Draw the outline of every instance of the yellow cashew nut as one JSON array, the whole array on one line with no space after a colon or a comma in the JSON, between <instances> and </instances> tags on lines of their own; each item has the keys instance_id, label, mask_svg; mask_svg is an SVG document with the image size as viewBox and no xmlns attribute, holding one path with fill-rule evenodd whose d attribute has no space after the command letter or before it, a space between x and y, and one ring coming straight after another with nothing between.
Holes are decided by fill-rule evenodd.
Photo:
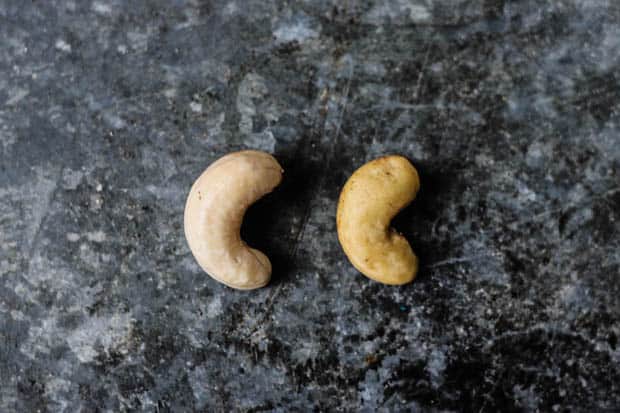
<instances>
[{"instance_id":1,"label":"yellow cashew nut","mask_svg":"<svg viewBox=\"0 0 620 413\"><path fill-rule=\"evenodd\" d=\"M230 287L243 290L259 288L267 284L270 280L272 267L268 257L260 251L250 247L241 239L240 230L244 215L249 206L275 188L281 182L283 170L274 157L267 153L259 151L248 150L229 154L212 163L193 184L187 199L184 215L184 226L186 239L193 254L201 268L216 280Z\"/></svg>"},{"instance_id":2,"label":"yellow cashew nut","mask_svg":"<svg viewBox=\"0 0 620 413\"><path fill-rule=\"evenodd\" d=\"M389 226L394 216L414 199L420 187L419 176L414 166L403 156L386 156L368 162L353 173L344 186L340 195L337 212L337 223L338 237L345 253L354 267L368 277L384 284L400 285L413 281L418 270L418 260L406 239Z\"/></svg>"}]
</instances>

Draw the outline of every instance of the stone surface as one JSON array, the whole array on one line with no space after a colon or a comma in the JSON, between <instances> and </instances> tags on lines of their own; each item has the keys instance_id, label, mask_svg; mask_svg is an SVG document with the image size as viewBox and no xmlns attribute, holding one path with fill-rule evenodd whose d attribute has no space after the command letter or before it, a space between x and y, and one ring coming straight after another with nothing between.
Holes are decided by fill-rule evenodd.
<instances>
[{"instance_id":1,"label":"stone surface","mask_svg":"<svg viewBox=\"0 0 620 413\"><path fill-rule=\"evenodd\" d=\"M612 411L620 409L620 70L620 8L615 0L511 1L431 0L175 1L0 0L0 411L293 411L297 410L388 411ZM249 293L230 290L203 274L190 254L181 229L185 196L195 178L215 158L242 147L272 151L286 169L284 185L250 210L243 232L249 241L272 256L275 278L267 288ZM405 154L418 166L423 186L417 200L397 218L396 225L411 241L423 264L417 281L402 288L384 287L356 273L338 246L334 218L338 192L348 175L365 161L387 153Z\"/></svg>"}]
</instances>

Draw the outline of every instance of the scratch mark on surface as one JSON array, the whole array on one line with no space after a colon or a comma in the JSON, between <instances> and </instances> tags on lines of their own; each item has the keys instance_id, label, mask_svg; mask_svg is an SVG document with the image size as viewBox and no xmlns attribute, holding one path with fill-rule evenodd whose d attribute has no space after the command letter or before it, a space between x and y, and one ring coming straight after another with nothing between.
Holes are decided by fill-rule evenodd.
<instances>
[{"instance_id":1,"label":"scratch mark on surface","mask_svg":"<svg viewBox=\"0 0 620 413\"><path fill-rule=\"evenodd\" d=\"M434 268L453 264L478 261L484 258L488 258L494 256L490 254L484 254L482 255L475 255L463 257L459 257L451 258L444 260L436 262L427 266L427 268Z\"/></svg>"},{"instance_id":2,"label":"scratch mark on surface","mask_svg":"<svg viewBox=\"0 0 620 413\"><path fill-rule=\"evenodd\" d=\"M381 109L381 113L379 119L380 120L376 123L374 132L373 141L376 140L378 133L379 128L383 122L385 118L386 108L386 106L382 106Z\"/></svg>"},{"instance_id":3,"label":"scratch mark on surface","mask_svg":"<svg viewBox=\"0 0 620 413\"><path fill-rule=\"evenodd\" d=\"M21 88L16 90L14 94L5 102L5 106L13 106L20 102L23 99L29 95L29 91Z\"/></svg>"},{"instance_id":4,"label":"scratch mark on surface","mask_svg":"<svg viewBox=\"0 0 620 413\"><path fill-rule=\"evenodd\" d=\"M348 103L348 99L349 95L351 82L353 75L353 68L351 68L347 82L344 90L343 97L342 109L338 118L337 127L334 139L332 143L331 149L331 153L333 156L333 152L341 130L342 120ZM332 155L330 158L328 161L328 167L331 162ZM323 179L324 181L324 174Z\"/></svg>"},{"instance_id":5,"label":"scratch mark on surface","mask_svg":"<svg viewBox=\"0 0 620 413\"><path fill-rule=\"evenodd\" d=\"M50 214L50 206L55 198L58 191L60 182L62 178L64 168L59 168L54 181L54 188L49 193L43 202L42 209L46 211L40 218L39 222L36 225L36 229L32 238L32 240L29 246L28 255L28 259L26 266L25 273L30 275L30 266L39 241L41 232L45 225Z\"/></svg>"},{"instance_id":6,"label":"scratch mark on surface","mask_svg":"<svg viewBox=\"0 0 620 413\"><path fill-rule=\"evenodd\" d=\"M330 152L327 161L327 167L322 170L323 172L316 188L316 193L320 193L324 185L326 175L324 171L328 170L333 160L335 149L341 128L342 122L348 101L348 97L349 95L351 82L353 75L353 70L351 70L344 91L342 101L342 109L339 115L337 125L335 136L330 147ZM293 259L296 257L299 245L305 231L305 229L309 220L312 202L308 202L306 207L304 213L300 227L292 249L291 256ZM325 128L324 126L322 133L323 135L325 132ZM327 113L323 116L327 119Z\"/></svg>"},{"instance_id":7,"label":"scratch mark on surface","mask_svg":"<svg viewBox=\"0 0 620 413\"><path fill-rule=\"evenodd\" d=\"M427 66L431 47L430 42L430 40L426 50L425 55L419 75L417 81L415 90L413 96L413 100L414 102L418 100L419 93L423 76L424 76L425 70Z\"/></svg>"},{"instance_id":8,"label":"scratch mark on surface","mask_svg":"<svg viewBox=\"0 0 620 413\"><path fill-rule=\"evenodd\" d=\"M326 165L322 170L321 176L314 194L319 194L323 188L326 177L325 171L329 170L334 157L336 145L340 134L342 122L348 101L350 91L350 87L353 75L353 70L350 71L343 93L343 97L341 101L342 108L338 117L337 125L334 138L331 143ZM291 259L294 261L297 255L301 241L305 232L312 208L312 200L312 196L306 205L300 227L290 252ZM259 330L259 326L264 323L270 313L276 298L282 292L284 283L280 283L269 297L266 304L265 310L256 325L246 337L246 339L254 335ZM324 118L323 126L321 134L325 135L326 124L328 116L327 110L322 116L320 110L318 117Z\"/></svg>"},{"instance_id":9,"label":"scratch mark on surface","mask_svg":"<svg viewBox=\"0 0 620 413\"><path fill-rule=\"evenodd\" d=\"M606 202L608 197L617 193L620 192L620 186L615 188L612 188L601 194L589 196L577 202L568 203L560 207L544 210L534 215L526 217L523 219L518 219L510 222L506 225L521 225L536 221L542 218L544 218L555 213L564 212L572 208L580 208L589 205L598 200L602 200Z\"/></svg>"}]
</instances>

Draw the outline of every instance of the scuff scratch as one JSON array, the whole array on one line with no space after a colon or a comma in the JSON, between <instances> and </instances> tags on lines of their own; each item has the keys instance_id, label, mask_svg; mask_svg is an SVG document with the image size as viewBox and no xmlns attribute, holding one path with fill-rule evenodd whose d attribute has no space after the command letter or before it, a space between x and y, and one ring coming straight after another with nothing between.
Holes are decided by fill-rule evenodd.
<instances>
[{"instance_id":1,"label":"scuff scratch","mask_svg":"<svg viewBox=\"0 0 620 413\"><path fill-rule=\"evenodd\" d=\"M353 68L351 68L343 93L341 101L342 108L338 117L337 125L335 135L330 146L330 150L325 168L323 168L319 182L314 193L319 194L323 188L326 177L326 173L323 171L329 170L334 157L336 147L341 128L342 122L347 105L350 91L350 87L353 75ZM309 220L312 204L312 196L306 206L300 226L300 227L290 252L291 259L294 261L297 255L299 247ZM280 283L267 300L267 304L263 313L259 321L246 338L253 336L259 330L259 326L266 320L270 313L276 298L281 293L284 284ZM325 119L323 123L323 129L322 134L325 135L326 122L328 114L326 110L321 116L321 110L318 115Z\"/></svg>"},{"instance_id":2,"label":"scuff scratch","mask_svg":"<svg viewBox=\"0 0 620 413\"><path fill-rule=\"evenodd\" d=\"M428 44L429 43L426 50L425 55L416 84L416 87L413 96L413 100L415 103L418 99L420 89L423 76L424 76L425 70L428 64L428 61L430 53L431 46L431 42L429 40Z\"/></svg>"},{"instance_id":3,"label":"scuff scratch","mask_svg":"<svg viewBox=\"0 0 620 413\"><path fill-rule=\"evenodd\" d=\"M49 208L54 199L62 177L63 168L59 168L58 172L57 172L51 188L44 199L38 209L42 212L34 215L33 219L35 222L33 226L33 232L29 239L28 263L32 260L41 231L44 226L50 212Z\"/></svg>"},{"instance_id":4,"label":"scuff scratch","mask_svg":"<svg viewBox=\"0 0 620 413\"><path fill-rule=\"evenodd\" d=\"M461 257L450 258L448 259L436 262L427 266L427 268L434 268L453 264L469 262L474 262L484 258L492 257L492 254L484 254L482 255L476 255Z\"/></svg>"}]
</instances>

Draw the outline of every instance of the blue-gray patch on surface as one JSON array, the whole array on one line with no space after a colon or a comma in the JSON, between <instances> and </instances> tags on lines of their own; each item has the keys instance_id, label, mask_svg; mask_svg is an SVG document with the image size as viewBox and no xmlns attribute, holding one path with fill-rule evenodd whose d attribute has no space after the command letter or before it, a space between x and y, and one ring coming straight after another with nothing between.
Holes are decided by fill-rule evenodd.
<instances>
[{"instance_id":1,"label":"blue-gray patch on surface","mask_svg":"<svg viewBox=\"0 0 620 413\"><path fill-rule=\"evenodd\" d=\"M616 410L620 408L620 176L620 9L614 1L453 0L337 1L64 1L28 2L0 1L0 411L7 411L369 411L519 411ZM270 286L250 293L231 290L202 274L184 241L182 226L183 205L191 183L214 159L230 151L251 147L273 152L285 169L283 185L248 211L243 237L272 257L274 272ZM334 228L338 190L361 163L389 152L407 155L419 169L423 187L413 205L397 217L395 224L410 240L421 261L420 274L413 284L396 288L379 285L356 273L340 249Z\"/></svg>"}]
</instances>

